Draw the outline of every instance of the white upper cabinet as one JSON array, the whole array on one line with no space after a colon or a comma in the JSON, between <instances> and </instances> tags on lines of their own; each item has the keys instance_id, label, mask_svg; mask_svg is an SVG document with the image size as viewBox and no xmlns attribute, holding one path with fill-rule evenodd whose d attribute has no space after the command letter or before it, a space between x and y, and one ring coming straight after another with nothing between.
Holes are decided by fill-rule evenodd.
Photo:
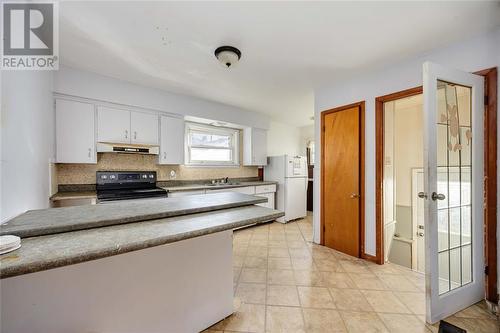
<instances>
[{"instance_id":1,"label":"white upper cabinet","mask_svg":"<svg viewBox=\"0 0 500 333\"><path fill-rule=\"evenodd\" d=\"M184 141L185 129L184 120L181 118L177 118L165 116L160 116L160 149L159 164L184 164Z\"/></svg>"},{"instance_id":2,"label":"white upper cabinet","mask_svg":"<svg viewBox=\"0 0 500 333\"><path fill-rule=\"evenodd\" d=\"M243 141L244 145L243 150L243 164L246 166L262 166L267 165L267 131L265 130L254 128L245 128L243 131Z\"/></svg>"},{"instance_id":3,"label":"white upper cabinet","mask_svg":"<svg viewBox=\"0 0 500 333\"><path fill-rule=\"evenodd\" d=\"M158 145L158 115L154 114L131 111L116 109L108 107L98 106L98 142L125 143Z\"/></svg>"},{"instance_id":4,"label":"white upper cabinet","mask_svg":"<svg viewBox=\"0 0 500 333\"><path fill-rule=\"evenodd\" d=\"M60 99L56 99L56 157L57 163L96 163L95 136L95 114L94 105L80 102Z\"/></svg>"},{"instance_id":5,"label":"white upper cabinet","mask_svg":"<svg viewBox=\"0 0 500 333\"><path fill-rule=\"evenodd\" d=\"M154 114L145 113L137 112L131 112L130 120L131 130L131 143L138 144L145 144L158 145L158 115Z\"/></svg>"},{"instance_id":6,"label":"white upper cabinet","mask_svg":"<svg viewBox=\"0 0 500 333\"><path fill-rule=\"evenodd\" d=\"M98 108L98 141L101 142L124 143L131 143L130 122L131 117L129 111L100 106Z\"/></svg>"}]
</instances>

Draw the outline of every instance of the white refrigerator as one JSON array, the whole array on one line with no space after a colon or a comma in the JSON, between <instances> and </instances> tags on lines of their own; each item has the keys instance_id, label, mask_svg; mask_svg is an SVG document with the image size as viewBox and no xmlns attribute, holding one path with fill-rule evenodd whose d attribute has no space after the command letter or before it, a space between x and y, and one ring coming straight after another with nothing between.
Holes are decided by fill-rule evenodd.
<instances>
[{"instance_id":1,"label":"white refrigerator","mask_svg":"<svg viewBox=\"0 0 500 333\"><path fill-rule=\"evenodd\" d=\"M281 155L268 157L268 163L264 170L264 181L277 181L276 209L285 212L285 216L277 219L278 222L285 223L289 221L305 217L306 216L307 188L307 162L306 157L302 156Z\"/></svg>"}]
</instances>

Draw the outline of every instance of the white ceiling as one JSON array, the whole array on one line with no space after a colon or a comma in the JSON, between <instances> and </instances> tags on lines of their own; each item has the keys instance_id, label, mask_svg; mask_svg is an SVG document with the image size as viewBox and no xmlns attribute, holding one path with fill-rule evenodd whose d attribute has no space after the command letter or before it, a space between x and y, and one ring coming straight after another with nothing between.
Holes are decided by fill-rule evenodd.
<instances>
[{"instance_id":1,"label":"white ceiling","mask_svg":"<svg viewBox=\"0 0 500 333\"><path fill-rule=\"evenodd\" d=\"M500 24L500 2L251 2L113 2L62 2L60 6L60 48L61 62L66 65L92 71L144 85L216 101L267 114L274 119L298 126L310 124L314 109L313 89L326 83L332 83L357 71L387 64L491 29ZM242 58L237 66L228 70L219 65L212 52L220 45L234 45L242 51Z\"/></svg>"}]
</instances>

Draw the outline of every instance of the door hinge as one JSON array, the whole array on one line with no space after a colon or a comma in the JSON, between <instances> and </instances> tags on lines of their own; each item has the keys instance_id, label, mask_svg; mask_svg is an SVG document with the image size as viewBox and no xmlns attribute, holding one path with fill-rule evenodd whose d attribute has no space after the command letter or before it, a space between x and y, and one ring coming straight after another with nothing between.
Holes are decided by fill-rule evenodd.
<instances>
[{"instance_id":1,"label":"door hinge","mask_svg":"<svg viewBox=\"0 0 500 333\"><path fill-rule=\"evenodd\" d=\"M485 95L484 98L484 104L486 107L489 103L489 100L488 95Z\"/></svg>"},{"instance_id":2,"label":"door hinge","mask_svg":"<svg viewBox=\"0 0 500 333\"><path fill-rule=\"evenodd\" d=\"M485 275L489 275L489 266L485 266L484 273Z\"/></svg>"},{"instance_id":3,"label":"door hinge","mask_svg":"<svg viewBox=\"0 0 500 333\"><path fill-rule=\"evenodd\" d=\"M325 132L326 129L324 125L322 128L323 133L324 132Z\"/></svg>"}]
</instances>

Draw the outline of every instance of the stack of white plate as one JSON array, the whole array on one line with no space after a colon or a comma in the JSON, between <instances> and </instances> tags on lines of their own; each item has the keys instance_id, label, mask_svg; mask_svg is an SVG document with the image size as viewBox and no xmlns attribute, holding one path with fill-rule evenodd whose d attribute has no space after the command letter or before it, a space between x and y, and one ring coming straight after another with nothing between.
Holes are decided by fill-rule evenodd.
<instances>
[{"instance_id":1,"label":"stack of white plate","mask_svg":"<svg viewBox=\"0 0 500 333\"><path fill-rule=\"evenodd\" d=\"M13 251L21 247L21 238L17 236L11 235L3 235L5 236L0 236L0 254L3 254L8 252Z\"/></svg>"}]
</instances>

